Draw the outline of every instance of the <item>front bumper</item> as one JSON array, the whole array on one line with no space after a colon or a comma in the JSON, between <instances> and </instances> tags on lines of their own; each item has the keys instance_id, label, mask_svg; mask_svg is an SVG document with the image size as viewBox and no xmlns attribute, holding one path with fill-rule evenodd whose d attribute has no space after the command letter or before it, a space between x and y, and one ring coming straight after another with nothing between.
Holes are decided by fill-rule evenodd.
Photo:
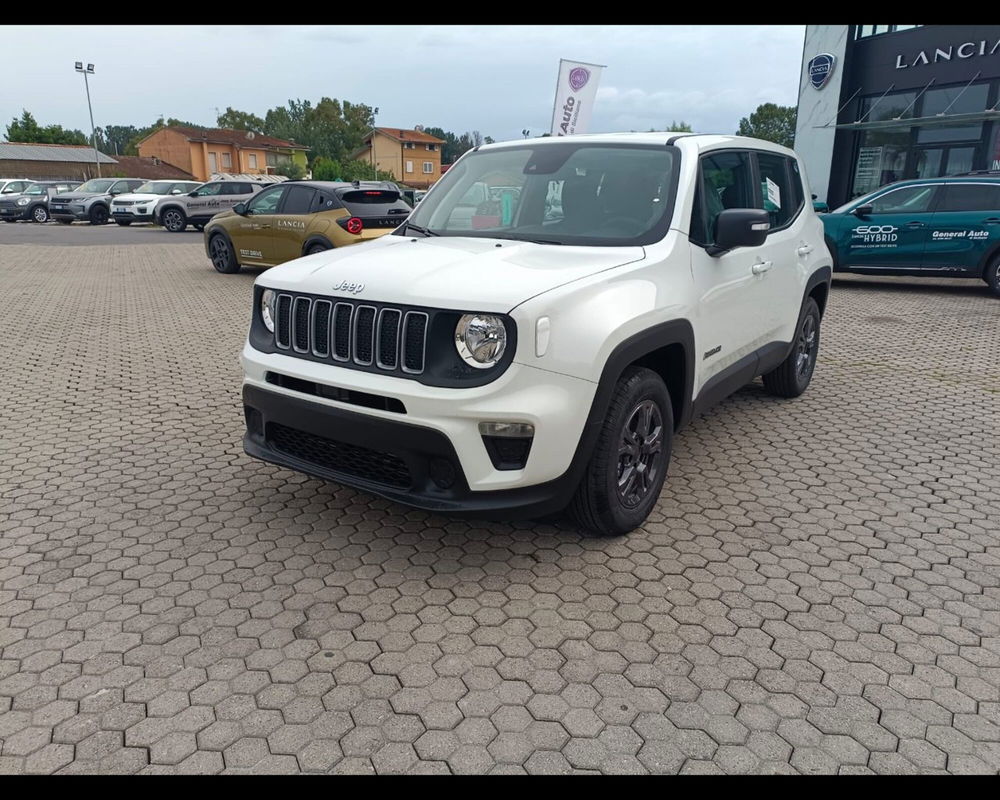
<instances>
[{"instance_id":1,"label":"front bumper","mask_svg":"<svg viewBox=\"0 0 1000 800\"><path fill-rule=\"evenodd\" d=\"M89 219L88 212L86 208L78 206L58 207L52 207L50 204L50 216L57 219L85 220Z\"/></svg>"},{"instance_id":2,"label":"front bumper","mask_svg":"<svg viewBox=\"0 0 1000 800\"><path fill-rule=\"evenodd\" d=\"M493 383L465 390L426 386L403 378L345 370L338 367L255 350L247 344L241 359L245 370L244 399L248 427L243 446L251 456L371 492L399 502L431 510L483 515L531 516L559 510L569 503L579 477L582 461L578 451L597 384L515 363ZM526 422L535 425L535 436L524 469L496 470L477 427L479 421ZM267 381L267 372L399 400L406 413L368 408L287 389ZM330 446L309 436L369 451L356 456L384 465L392 461L389 478L372 472L366 464L345 472L337 458L320 457ZM396 480L391 470L403 464L410 480ZM455 476L446 486L435 480L443 474ZM288 436L306 437L290 447Z\"/></svg>"},{"instance_id":3,"label":"front bumper","mask_svg":"<svg viewBox=\"0 0 1000 800\"><path fill-rule=\"evenodd\" d=\"M6 207L0 208L0 218L7 220L26 220L31 218L29 212L29 206L23 207Z\"/></svg>"},{"instance_id":4,"label":"front bumper","mask_svg":"<svg viewBox=\"0 0 1000 800\"><path fill-rule=\"evenodd\" d=\"M132 222L150 222L154 219L152 213L144 214L139 214L132 211L113 209L111 213L112 218L116 220L120 220Z\"/></svg>"}]
</instances>

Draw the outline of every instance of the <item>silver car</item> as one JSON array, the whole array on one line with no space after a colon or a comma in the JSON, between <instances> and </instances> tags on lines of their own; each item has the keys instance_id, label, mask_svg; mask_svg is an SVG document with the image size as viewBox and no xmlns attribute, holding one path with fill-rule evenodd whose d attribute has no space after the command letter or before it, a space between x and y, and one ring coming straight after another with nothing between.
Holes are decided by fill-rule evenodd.
<instances>
[{"instance_id":1,"label":"silver car","mask_svg":"<svg viewBox=\"0 0 1000 800\"><path fill-rule=\"evenodd\" d=\"M200 231L213 216L253 197L265 184L239 180L210 181L187 194L173 196L160 202L154 212L154 220L170 232L182 232L190 224Z\"/></svg>"}]
</instances>

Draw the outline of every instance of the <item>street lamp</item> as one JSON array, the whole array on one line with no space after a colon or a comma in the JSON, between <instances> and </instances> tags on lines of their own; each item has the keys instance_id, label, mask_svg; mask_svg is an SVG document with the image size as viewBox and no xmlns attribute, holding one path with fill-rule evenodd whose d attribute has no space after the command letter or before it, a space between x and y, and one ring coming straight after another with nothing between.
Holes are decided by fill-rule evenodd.
<instances>
[{"instance_id":1,"label":"street lamp","mask_svg":"<svg viewBox=\"0 0 1000 800\"><path fill-rule=\"evenodd\" d=\"M94 64L88 63L85 68L83 62L75 62L75 71L82 73L84 77L92 130L92 142L95 154L95 160L98 177L101 177L101 169L96 142L96 130L94 123L87 74L94 74Z\"/></svg>"}]
</instances>

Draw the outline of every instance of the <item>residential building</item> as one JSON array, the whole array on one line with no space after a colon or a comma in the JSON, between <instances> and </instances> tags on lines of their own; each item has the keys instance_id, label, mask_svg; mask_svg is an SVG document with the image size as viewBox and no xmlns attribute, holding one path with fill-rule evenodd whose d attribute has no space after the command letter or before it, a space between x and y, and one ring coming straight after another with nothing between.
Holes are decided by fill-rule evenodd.
<instances>
[{"instance_id":1,"label":"residential building","mask_svg":"<svg viewBox=\"0 0 1000 800\"><path fill-rule=\"evenodd\" d=\"M294 162L306 169L308 147L250 131L227 129L202 129L179 126L169 126L157 130L141 141L138 146L139 155L147 157L155 157L188 172L199 180L208 180L213 173L233 173L257 175L273 174L281 165Z\"/></svg>"},{"instance_id":2,"label":"residential building","mask_svg":"<svg viewBox=\"0 0 1000 800\"><path fill-rule=\"evenodd\" d=\"M63 179L84 181L97 176L97 165L95 161L95 150L88 146L10 142L0 142L0 175L38 180L50 180ZM96 158L101 165L103 175L108 175L118 162L105 154L98 152Z\"/></svg>"},{"instance_id":3,"label":"residential building","mask_svg":"<svg viewBox=\"0 0 1000 800\"><path fill-rule=\"evenodd\" d=\"M406 129L375 127L364 137L363 145L351 155L352 159L366 161L376 169L391 173L397 182L416 188L429 188L441 176L441 150L444 140L427 134L422 129Z\"/></svg>"},{"instance_id":4,"label":"residential building","mask_svg":"<svg viewBox=\"0 0 1000 800\"><path fill-rule=\"evenodd\" d=\"M172 179L183 180L195 180L194 176L175 166L163 161L156 157L126 156L118 155L114 159L118 164L104 171L104 176L115 176L141 178L148 180Z\"/></svg>"},{"instance_id":5,"label":"residential building","mask_svg":"<svg viewBox=\"0 0 1000 800\"><path fill-rule=\"evenodd\" d=\"M801 68L795 149L804 160L812 191L832 208L893 181L911 178L929 178L1000 168L1000 25L809 25L806 30Z\"/></svg>"}]
</instances>

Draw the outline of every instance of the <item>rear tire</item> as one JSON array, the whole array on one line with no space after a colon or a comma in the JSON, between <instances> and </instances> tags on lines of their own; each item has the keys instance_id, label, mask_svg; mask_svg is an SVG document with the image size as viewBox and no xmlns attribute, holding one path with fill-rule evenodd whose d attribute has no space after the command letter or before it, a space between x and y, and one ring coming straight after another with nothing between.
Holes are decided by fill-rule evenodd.
<instances>
[{"instance_id":1,"label":"rear tire","mask_svg":"<svg viewBox=\"0 0 1000 800\"><path fill-rule=\"evenodd\" d=\"M41 224L49 221L50 217L46 207L42 205L37 205L31 212L31 217L32 221Z\"/></svg>"},{"instance_id":2,"label":"rear tire","mask_svg":"<svg viewBox=\"0 0 1000 800\"><path fill-rule=\"evenodd\" d=\"M311 255L329 250L330 248L320 243L315 243L309 247L304 255Z\"/></svg>"},{"instance_id":3,"label":"rear tire","mask_svg":"<svg viewBox=\"0 0 1000 800\"><path fill-rule=\"evenodd\" d=\"M187 221L186 216L183 211L178 208L171 207L163 211L160 216L160 221L165 230L172 233L183 232L187 226Z\"/></svg>"},{"instance_id":4,"label":"rear tire","mask_svg":"<svg viewBox=\"0 0 1000 800\"><path fill-rule=\"evenodd\" d=\"M242 266L237 262L231 246L226 237L221 234L214 234L209 241L209 251L211 255L211 260L216 271L225 274L234 274L240 272Z\"/></svg>"},{"instance_id":5,"label":"rear tire","mask_svg":"<svg viewBox=\"0 0 1000 800\"><path fill-rule=\"evenodd\" d=\"M109 220L109 213L106 207L98 204L92 207L89 213L89 222L93 225L105 225Z\"/></svg>"},{"instance_id":6,"label":"rear tire","mask_svg":"<svg viewBox=\"0 0 1000 800\"><path fill-rule=\"evenodd\" d=\"M998 256L988 265L984 274L984 279L992 292L995 296L1000 297L1000 256Z\"/></svg>"},{"instance_id":7,"label":"rear tire","mask_svg":"<svg viewBox=\"0 0 1000 800\"><path fill-rule=\"evenodd\" d=\"M791 351L778 367L763 376L763 383L766 390L773 395L788 398L798 397L805 391L811 380L815 367L820 340L820 322L821 318L818 306L814 299L810 297L807 301L796 330L795 337Z\"/></svg>"},{"instance_id":8,"label":"rear tire","mask_svg":"<svg viewBox=\"0 0 1000 800\"><path fill-rule=\"evenodd\" d=\"M202 232L204 229L204 224L198 223L194 223L193 226L197 231Z\"/></svg>"},{"instance_id":9,"label":"rear tire","mask_svg":"<svg viewBox=\"0 0 1000 800\"><path fill-rule=\"evenodd\" d=\"M593 453L569 507L577 523L582 527L601 536L621 536L640 526L656 504L665 479L670 457L674 425L672 407L668 391L659 375L645 368L629 367L618 380Z\"/></svg>"}]
</instances>

